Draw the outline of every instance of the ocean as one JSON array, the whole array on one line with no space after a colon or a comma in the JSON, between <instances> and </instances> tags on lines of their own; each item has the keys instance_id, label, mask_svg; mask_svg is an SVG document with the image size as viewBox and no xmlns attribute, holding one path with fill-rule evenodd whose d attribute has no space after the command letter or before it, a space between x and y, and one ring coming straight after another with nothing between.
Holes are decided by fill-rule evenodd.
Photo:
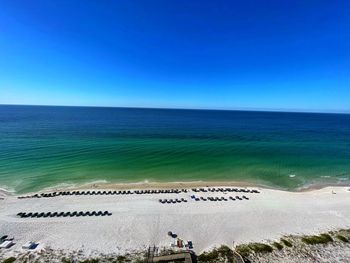
<instances>
[{"instance_id":1,"label":"ocean","mask_svg":"<svg viewBox=\"0 0 350 263\"><path fill-rule=\"evenodd\" d=\"M53 186L76 185L95 182L108 182L125 183L138 182L241 181L286 190L295 190L315 184L343 184L350 185L350 114L289 113L275 112L195 110L83 107L25 106L0 105L0 187L20 193L34 191Z\"/></svg>"}]
</instances>

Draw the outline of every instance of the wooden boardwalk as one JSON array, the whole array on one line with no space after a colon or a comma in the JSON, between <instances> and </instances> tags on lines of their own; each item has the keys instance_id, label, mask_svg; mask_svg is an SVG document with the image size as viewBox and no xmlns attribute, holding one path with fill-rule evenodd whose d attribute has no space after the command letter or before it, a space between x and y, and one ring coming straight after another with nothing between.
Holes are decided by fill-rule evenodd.
<instances>
[{"instance_id":1,"label":"wooden boardwalk","mask_svg":"<svg viewBox=\"0 0 350 263\"><path fill-rule=\"evenodd\" d=\"M175 253L170 255L160 256L156 256L151 259L150 263L163 262L179 262L192 263L196 263L197 261L196 255L192 252L183 252L179 253Z\"/></svg>"}]
</instances>

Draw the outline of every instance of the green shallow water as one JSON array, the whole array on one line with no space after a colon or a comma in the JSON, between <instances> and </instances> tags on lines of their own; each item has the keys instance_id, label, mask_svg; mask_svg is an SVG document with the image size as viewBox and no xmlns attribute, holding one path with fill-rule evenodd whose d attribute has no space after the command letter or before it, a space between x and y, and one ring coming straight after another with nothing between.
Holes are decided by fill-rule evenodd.
<instances>
[{"instance_id":1,"label":"green shallow water","mask_svg":"<svg viewBox=\"0 0 350 263\"><path fill-rule=\"evenodd\" d=\"M98 108L8 106L0 106L0 147L0 185L18 192L26 192L63 184L82 184L88 182L102 181L123 183L151 181L164 182L195 181L244 181L284 189L292 190L315 183L338 184L348 184L350 175L350 115L283 113L209 111Z\"/></svg>"}]
</instances>

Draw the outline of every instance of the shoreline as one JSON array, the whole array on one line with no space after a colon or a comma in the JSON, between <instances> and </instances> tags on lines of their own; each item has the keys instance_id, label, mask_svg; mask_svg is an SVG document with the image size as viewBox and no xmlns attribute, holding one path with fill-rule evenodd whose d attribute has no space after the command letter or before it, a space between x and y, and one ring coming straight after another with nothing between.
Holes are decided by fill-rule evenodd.
<instances>
[{"instance_id":1,"label":"shoreline","mask_svg":"<svg viewBox=\"0 0 350 263\"><path fill-rule=\"evenodd\" d=\"M93 189L110 190L133 190L138 189L142 190L153 189L160 189L183 188L189 189L199 187L241 187L245 188L249 187L287 192L293 193L314 191L315 190L320 190L329 187L350 187L350 182L336 183L317 183L309 184L293 189L288 189L280 187L276 187L261 183L256 182L240 181L196 181L162 182L152 182L146 181L138 182L116 183L99 180L97 181L78 184L62 183L58 185L43 188L38 190L25 192L18 192L5 186L0 186L0 195L9 195L16 196L33 194L38 193L43 193L52 191L79 190L89 190Z\"/></svg>"}]
</instances>

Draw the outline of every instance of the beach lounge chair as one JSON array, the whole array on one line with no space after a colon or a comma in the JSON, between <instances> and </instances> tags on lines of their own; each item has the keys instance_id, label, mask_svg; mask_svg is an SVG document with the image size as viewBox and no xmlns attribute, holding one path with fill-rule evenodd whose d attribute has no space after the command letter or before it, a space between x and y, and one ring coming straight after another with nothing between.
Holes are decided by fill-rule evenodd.
<instances>
[{"instance_id":1,"label":"beach lounge chair","mask_svg":"<svg viewBox=\"0 0 350 263\"><path fill-rule=\"evenodd\" d=\"M64 212L59 212L57 215L57 217L60 217L64 215Z\"/></svg>"},{"instance_id":2,"label":"beach lounge chair","mask_svg":"<svg viewBox=\"0 0 350 263\"><path fill-rule=\"evenodd\" d=\"M8 235L5 235L1 237L0 240L0 244L5 241L8 237Z\"/></svg>"},{"instance_id":3,"label":"beach lounge chair","mask_svg":"<svg viewBox=\"0 0 350 263\"><path fill-rule=\"evenodd\" d=\"M43 217L45 213L42 212L38 214L37 217L39 218Z\"/></svg>"},{"instance_id":4,"label":"beach lounge chair","mask_svg":"<svg viewBox=\"0 0 350 263\"><path fill-rule=\"evenodd\" d=\"M84 216L85 213L82 211L81 211L77 213L77 216Z\"/></svg>"},{"instance_id":5,"label":"beach lounge chair","mask_svg":"<svg viewBox=\"0 0 350 263\"><path fill-rule=\"evenodd\" d=\"M49 211L48 213L44 213L43 217L47 218L48 217L49 217L51 213Z\"/></svg>"},{"instance_id":6,"label":"beach lounge chair","mask_svg":"<svg viewBox=\"0 0 350 263\"><path fill-rule=\"evenodd\" d=\"M29 241L27 242L23 245L22 244L22 249L34 249L36 248L38 244L34 243L36 242Z\"/></svg>"},{"instance_id":7,"label":"beach lounge chair","mask_svg":"<svg viewBox=\"0 0 350 263\"><path fill-rule=\"evenodd\" d=\"M0 248L4 248L7 249L11 247L13 244L14 246L14 242L10 240L6 240L4 241L0 244Z\"/></svg>"}]
</instances>

